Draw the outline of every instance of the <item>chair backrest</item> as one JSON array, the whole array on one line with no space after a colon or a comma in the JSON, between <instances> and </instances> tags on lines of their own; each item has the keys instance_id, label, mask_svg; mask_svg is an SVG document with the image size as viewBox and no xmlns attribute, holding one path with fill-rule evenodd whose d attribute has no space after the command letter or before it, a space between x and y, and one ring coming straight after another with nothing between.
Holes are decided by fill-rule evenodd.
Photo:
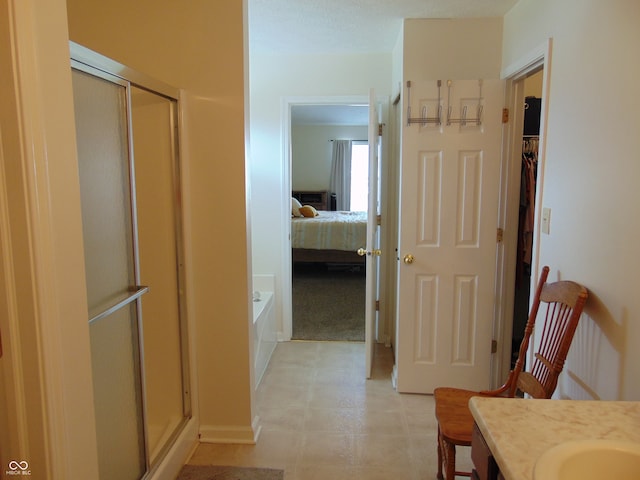
<instances>
[{"instance_id":1,"label":"chair backrest","mask_svg":"<svg viewBox=\"0 0 640 480\"><path fill-rule=\"evenodd\" d=\"M551 398L554 392L565 361L588 294L587 288L572 281L546 282L550 268L544 266L536 291L520 348L519 355L512 373L508 394L512 398L518 389L534 398ZM536 330L540 332L532 364L524 371L523 369L531 335L537 322ZM538 318L540 308L545 309L544 318Z\"/></svg>"}]
</instances>

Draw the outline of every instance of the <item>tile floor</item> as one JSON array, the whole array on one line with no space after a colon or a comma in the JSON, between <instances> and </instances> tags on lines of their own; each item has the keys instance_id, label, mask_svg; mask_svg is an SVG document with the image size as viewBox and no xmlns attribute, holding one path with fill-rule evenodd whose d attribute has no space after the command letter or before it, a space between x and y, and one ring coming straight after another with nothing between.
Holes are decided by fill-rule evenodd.
<instances>
[{"instance_id":1,"label":"tile floor","mask_svg":"<svg viewBox=\"0 0 640 480\"><path fill-rule=\"evenodd\" d=\"M286 342L278 344L257 392L257 406L262 428L258 443L254 445L235 445L201 444L188 463L263 467L285 469L285 480L389 480L412 480L435 479L437 467L436 438L433 396L396 393L391 384L393 358L391 349L377 344L371 380L364 379L365 357L364 344L341 342ZM469 449L463 447L458 454L458 468L469 469Z\"/></svg>"}]
</instances>

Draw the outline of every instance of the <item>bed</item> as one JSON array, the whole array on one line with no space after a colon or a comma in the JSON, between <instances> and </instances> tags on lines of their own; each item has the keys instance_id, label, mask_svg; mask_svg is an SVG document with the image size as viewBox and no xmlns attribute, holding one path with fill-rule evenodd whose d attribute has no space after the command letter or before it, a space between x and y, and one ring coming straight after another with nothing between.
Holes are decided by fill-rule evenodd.
<instances>
[{"instance_id":1,"label":"bed","mask_svg":"<svg viewBox=\"0 0 640 480\"><path fill-rule=\"evenodd\" d=\"M360 264L364 263L366 257L357 255L357 249L366 247L366 234L367 212L337 211L327 211L321 210L316 217L291 217L292 257L293 262L355 263Z\"/></svg>"}]
</instances>

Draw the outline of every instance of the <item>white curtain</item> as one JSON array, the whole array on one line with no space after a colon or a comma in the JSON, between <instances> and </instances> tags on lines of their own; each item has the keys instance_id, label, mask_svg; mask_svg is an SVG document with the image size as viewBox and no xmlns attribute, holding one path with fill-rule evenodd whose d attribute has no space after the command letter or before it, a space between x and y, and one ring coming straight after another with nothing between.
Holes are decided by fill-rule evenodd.
<instances>
[{"instance_id":1,"label":"white curtain","mask_svg":"<svg viewBox=\"0 0 640 480\"><path fill-rule=\"evenodd\" d=\"M351 160L352 140L333 140L332 164L330 186L331 192L336 194L336 210L341 211L350 211L351 181Z\"/></svg>"}]
</instances>

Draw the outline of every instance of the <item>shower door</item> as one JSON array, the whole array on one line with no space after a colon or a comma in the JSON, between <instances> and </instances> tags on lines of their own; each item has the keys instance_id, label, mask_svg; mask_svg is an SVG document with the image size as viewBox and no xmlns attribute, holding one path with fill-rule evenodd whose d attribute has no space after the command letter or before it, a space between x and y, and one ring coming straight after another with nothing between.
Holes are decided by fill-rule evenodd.
<instances>
[{"instance_id":1,"label":"shower door","mask_svg":"<svg viewBox=\"0 0 640 480\"><path fill-rule=\"evenodd\" d=\"M92 367L100 479L139 479L146 470L142 371L140 344L141 296L147 289L139 286L133 195L134 188L130 157L127 111L127 89L124 83L73 70L73 82L81 195L87 293L89 313Z\"/></svg>"},{"instance_id":2,"label":"shower door","mask_svg":"<svg viewBox=\"0 0 640 480\"><path fill-rule=\"evenodd\" d=\"M176 144L177 118L177 105L174 99L131 85L132 138L134 151L140 282L149 286L149 293L142 297L144 367L146 394L147 433L150 461L152 465L159 460L186 418L190 417L190 396L188 378L187 342L185 324L179 320L186 318L184 307L182 270L181 221L177 201L180 197Z\"/></svg>"},{"instance_id":3,"label":"shower door","mask_svg":"<svg viewBox=\"0 0 640 480\"><path fill-rule=\"evenodd\" d=\"M183 295L179 176L177 157L177 99L124 79L121 72L117 76L83 62L72 61L72 70L81 196L85 263L100 480L137 480L159 463L191 415L185 316Z\"/></svg>"}]
</instances>

